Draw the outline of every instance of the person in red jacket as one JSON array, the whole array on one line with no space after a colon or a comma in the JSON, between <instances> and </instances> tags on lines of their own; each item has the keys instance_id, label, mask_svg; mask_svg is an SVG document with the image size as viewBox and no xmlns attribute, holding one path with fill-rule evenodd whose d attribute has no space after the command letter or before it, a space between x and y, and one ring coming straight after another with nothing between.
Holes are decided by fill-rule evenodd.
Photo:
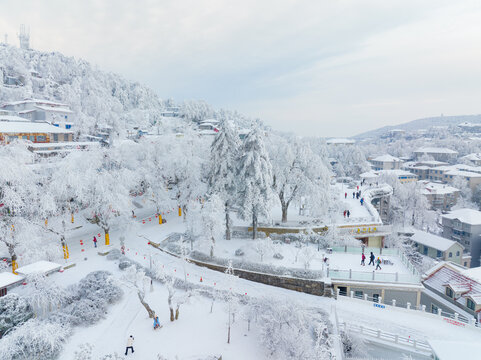
<instances>
[{"instance_id":1,"label":"person in red jacket","mask_svg":"<svg viewBox=\"0 0 481 360\"><path fill-rule=\"evenodd\" d=\"M95 236L93 237L94 247L97 248L97 240Z\"/></svg>"}]
</instances>

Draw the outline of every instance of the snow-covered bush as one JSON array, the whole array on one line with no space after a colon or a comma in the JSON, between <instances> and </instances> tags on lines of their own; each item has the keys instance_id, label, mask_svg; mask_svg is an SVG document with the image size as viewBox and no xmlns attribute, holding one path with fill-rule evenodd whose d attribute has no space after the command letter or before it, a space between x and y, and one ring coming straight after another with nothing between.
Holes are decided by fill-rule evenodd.
<instances>
[{"instance_id":1,"label":"snow-covered bush","mask_svg":"<svg viewBox=\"0 0 481 360\"><path fill-rule=\"evenodd\" d=\"M26 291L28 294L27 299L37 317L42 317L66 303L70 294L62 287L57 285L51 278L47 278L45 275L39 274L33 274L27 277L27 284Z\"/></svg>"},{"instance_id":2,"label":"snow-covered bush","mask_svg":"<svg viewBox=\"0 0 481 360\"><path fill-rule=\"evenodd\" d=\"M245 254L243 250L239 248L240 249L236 249L235 252L235 256L243 256Z\"/></svg>"},{"instance_id":3,"label":"snow-covered bush","mask_svg":"<svg viewBox=\"0 0 481 360\"><path fill-rule=\"evenodd\" d=\"M23 323L33 317L34 315L31 307L27 300L15 293L10 293L3 297L0 297L0 338L8 331L18 325Z\"/></svg>"},{"instance_id":4,"label":"snow-covered bush","mask_svg":"<svg viewBox=\"0 0 481 360\"><path fill-rule=\"evenodd\" d=\"M110 273L105 271L97 271L89 274L77 284L68 289L71 293L69 303L57 312L50 315L50 319L63 323L75 325L92 324L105 317L108 305L118 301L121 297L123 292L119 286L114 282Z\"/></svg>"},{"instance_id":5,"label":"snow-covered bush","mask_svg":"<svg viewBox=\"0 0 481 360\"><path fill-rule=\"evenodd\" d=\"M344 354L349 358L364 358L368 356L366 349L366 345L362 338L351 332L340 331L340 339L342 343L343 347Z\"/></svg>"},{"instance_id":6,"label":"snow-covered bush","mask_svg":"<svg viewBox=\"0 0 481 360\"><path fill-rule=\"evenodd\" d=\"M93 346L89 343L79 344L79 350L74 352L74 360L92 360L92 354Z\"/></svg>"},{"instance_id":7,"label":"snow-covered bush","mask_svg":"<svg viewBox=\"0 0 481 360\"><path fill-rule=\"evenodd\" d=\"M31 319L22 325L15 328L0 340L0 359L7 360L54 359L58 355L70 333L70 327L56 322L43 321L36 319Z\"/></svg>"},{"instance_id":8,"label":"snow-covered bush","mask_svg":"<svg viewBox=\"0 0 481 360\"><path fill-rule=\"evenodd\" d=\"M112 249L108 254L106 258L108 259L106 260L116 260L120 259L122 255L120 250L118 249Z\"/></svg>"}]
</instances>

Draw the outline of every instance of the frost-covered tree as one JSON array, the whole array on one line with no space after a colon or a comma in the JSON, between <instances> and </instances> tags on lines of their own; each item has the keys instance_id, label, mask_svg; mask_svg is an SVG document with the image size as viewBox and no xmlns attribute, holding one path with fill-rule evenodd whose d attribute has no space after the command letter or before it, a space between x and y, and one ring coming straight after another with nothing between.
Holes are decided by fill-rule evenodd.
<instances>
[{"instance_id":1,"label":"frost-covered tree","mask_svg":"<svg viewBox=\"0 0 481 360\"><path fill-rule=\"evenodd\" d=\"M225 236L226 240L230 240L231 236L231 230L230 207L235 203L237 192L237 186L236 170L239 147L239 139L230 121L225 118L220 124L221 131L216 136L211 146L210 170L209 175L209 191L217 195L223 200L225 209L225 223L226 229Z\"/></svg>"},{"instance_id":2,"label":"frost-covered tree","mask_svg":"<svg viewBox=\"0 0 481 360\"><path fill-rule=\"evenodd\" d=\"M210 245L210 256L213 257L214 255L215 245L222 237L224 233L224 223L222 219L223 216L224 204L223 200L218 196L214 194L209 197L202 207L201 213L203 232L203 236L206 238Z\"/></svg>"},{"instance_id":3,"label":"frost-covered tree","mask_svg":"<svg viewBox=\"0 0 481 360\"><path fill-rule=\"evenodd\" d=\"M47 279L46 276L39 274L33 274L27 277L27 291L28 295L27 298L37 318L44 318L48 313L57 309L68 301L69 294L64 288L59 286L51 279Z\"/></svg>"},{"instance_id":4,"label":"frost-covered tree","mask_svg":"<svg viewBox=\"0 0 481 360\"><path fill-rule=\"evenodd\" d=\"M299 254L299 258L300 258L303 264L305 269L309 269L312 261L313 260L318 256L318 252L313 248L310 246L306 246L302 247Z\"/></svg>"},{"instance_id":5,"label":"frost-covered tree","mask_svg":"<svg viewBox=\"0 0 481 360\"><path fill-rule=\"evenodd\" d=\"M150 318L154 318L156 313L145 300L146 293L146 289L151 280L151 279L145 276L145 272L137 269L135 265L133 265L125 269L125 273L123 277L124 281L132 287L136 292L140 302L147 312Z\"/></svg>"},{"instance_id":6,"label":"frost-covered tree","mask_svg":"<svg viewBox=\"0 0 481 360\"><path fill-rule=\"evenodd\" d=\"M224 301L226 304L228 316L227 329L227 343L230 344L231 338L231 327L235 320L235 314L237 310L238 306L238 298L236 293L236 289L237 277L234 273L234 270L232 265L232 261L229 261L228 265L225 271L226 276L227 280L228 289L224 294Z\"/></svg>"},{"instance_id":7,"label":"frost-covered tree","mask_svg":"<svg viewBox=\"0 0 481 360\"><path fill-rule=\"evenodd\" d=\"M268 237L264 239L256 239L253 246L254 251L259 255L260 259L262 263L265 256L273 251L273 247L272 240Z\"/></svg>"},{"instance_id":8,"label":"frost-covered tree","mask_svg":"<svg viewBox=\"0 0 481 360\"><path fill-rule=\"evenodd\" d=\"M329 209L330 175L330 171L320 157L314 154L310 148L308 143L295 139L287 139L272 136L268 142L268 146L273 172L273 188L277 195L281 204L282 216L282 222L287 222L288 209L290 204L294 201L298 201L302 197L306 197L309 199L308 203L315 206L309 206L313 210Z\"/></svg>"},{"instance_id":9,"label":"frost-covered tree","mask_svg":"<svg viewBox=\"0 0 481 360\"><path fill-rule=\"evenodd\" d=\"M272 169L268 155L264 145L263 133L257 125L251 131L245 139L242 147L238 170L239 178L239 200L240 214L244 220L250 219L252 221L253 235L253 239L256 239L257 235L258 220L260 216L268 217L270 209L270 202L272 190L271 186L272 182Z\"/></svg>"}]
</instances>

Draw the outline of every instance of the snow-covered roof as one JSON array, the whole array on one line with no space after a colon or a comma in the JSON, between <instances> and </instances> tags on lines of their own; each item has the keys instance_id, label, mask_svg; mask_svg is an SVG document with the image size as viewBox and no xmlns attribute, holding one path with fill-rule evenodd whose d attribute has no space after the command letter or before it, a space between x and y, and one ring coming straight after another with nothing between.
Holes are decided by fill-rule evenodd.
<instances>
[{"instance_id":1,"label":"snow-covered roof","mask_svg":"<svg viewBox=\"0 0 481 360\"><path fill-rule=\"evenodd\" d=\"M326 141L327 144L354 144L355 142L356 141L348 139L340 138L333 138Z\"/></svg>"},{"instance_id":2,"label":"snow-covered roof","mask_svg":"<svg viewBox=\"0 0 481 360\"><path fill-rule=\"evenodd\" d=\"M43 104L53 106L60 106L67 107L68 105L66 104L55 102L49 100L41 99L24 99L24 100L8 102L2 104L2 107L10 105L14 106L22 104L32 103L39 104Z\"/></svg>"},{"instance_id":3,"label":"snow-covered roof","mask_svg":"<svg viewBox=\"0 0 481 360\"><path fill-rule=\"evenodd\" d=\"M476 172L460 170L449 170L444 173L447 175L457 176L466 177L481 177L481 174Z\"/></svg>"},{"instance_id":4,"label":"snow-covered roof","mask_svg":"<svg viewBox=\"0 0 481 360\"><path fill-rule=\"evenodd\" d=\"M429 160L425 161L419 161L418 163L426 165L431 165L432 167L437 166L449 165L448 164L448 163L440 161L432 160Z\"/></svg>"},{"instance_id":5,"label":"snow-covered roof","mask_svg":"<svg viewBox=\"0 0 481 360\"><path fill-rule=\"evenodd\" d=\"M481 159L481 154L479 153L473 153L466 155L460 158L462 159L465 159L471 161L480 161Z\"/></svg>"},{"instance_id":6,"label":"snow-covered roof","mask_svg":"<svg viewBox=\"0 0 481 360\"><path fill-rule=\"evenodd\" d=\"M8 122L6 121L15 122L30 122L29 120L22 117L21 117L14 115L1 115L0 113L0 121L3 121Z\"/></svg>"},{"instance_id":7,"label":"snow-covered roof","mask_svg":"<svg viewBox=\"0 0 481 360\"><path fill-rule=\"evenodd\" d=\"M384 162L398 162L403 161L398 158L390 155L389 154L385 154L377 157L371 160L371 161Z\"/></svg>"},{"instance_id":8,"label":"snow-covered roof","mask_svg":"<svg viewBox=\"0 0 481 360\"><path fill-rule=\"evenodd\" d=\"M456 188L445 184L431 182L423 181L419 181L424 185L424 189L422 190L422 194L428 195L431 194L440 194L438 195L452 194L460 191Z\"/></svg>"},{"instance_id":9,"label":"snow-covered roof","mask_svg":"<svg viewBox=\"0 0 481 360\"><path fill-rule=\"evenodd\" d=\"M418 176L410 172L400 169L395 169L393 170L381 170L377 171L377 173L382 174L393 174L399 176L397 177L402 176L416 177Z\"/></svg>"},{"instance_id":10,"label":"snow-covered roof","mask_svg":"<svg viewBox=\"0 0 481 360\"><path fill-rule=\"evenodd\" d=\"M481 293L479 294L475 294L467 295L467 297L471 298L473 302L477 305L481 305Z\"/></svg>"},{"instance_id":11,"label":"snow-covered roof","mask_svg":"<svg viewBox=\"0 0 481 360\"><path fill-rule=\"evenodd\" d=\"M21 133L63 133L61 134L69 133L73 133L72 131L64 129L51 125L47 123L34 122L24 121L26 119L22 119L22 121L0 121L0 133L14 134Z\"/></svg>"},{"instance_id":12,"label":"snow-covered roof","mask_svg":"<svg viewBox=\"0 0 481 360\"><path fill-rule=\"evenodd\" d=\"M361 177L359 178L368 179L377 178L378 176L379 175L375 173L370 171L371 172L366 172L359 175Z\"/></svg>"},{"instance_id":13,"label":"snow-covered roof","mask_svg":"<svg viewBox=\"0 0 481 360\"><path fill-rule=\"evenodd\" d=\"M19 268L17 269L17 273L25 275L41 273L39 274L48 274L55 271L59 270L61 267L61 265L56 263L51 262L42 260Z\"/></svg>"},{"instance_id":14,"label":"snow-covered roof","mask_svg":"<svg viewBox=\"0 0 481 360\"><path fill-rule=\"evenodd\" d=\"M36 105L35 107L38 109L45 111L55 112L68 113L73 113L71 110L66 107L56 107L46 106Z\"/></svg>"},{"instance_id":15,"label":"snow-covered roof","mask_svg":"<svg viewBox=\"0 0 481 360\"><path fill-rule=\"evenodd\" d=\"M468 275L468 270L460 266L450 262L443 261L428 271L426 274L425 280L423 281L424 285L429 287L438 292L444 294L446 286L450 286L456 292L463 295L455 299L456 303L464 307L466 306L466 296L481 294L481 283L473 277Z\"/></svg>"},{"instance_id":16,"label":"snow-covered roof","mask_svg":"<svg viewBox=\"0 0 481 360\"><path fill-rule=\"evenodd\" d=\"M419 244L421 244L440 251L445 251L452 247L457 242L442 237L419 230L413 229L412 232L414 233L411 240Z\"/></svg>"},{"instance_id":17,"label":"snow-covered roof","mask_svg":"<svg viewBox=\"0 0 481 360\"><path fill-rule=\"evenodd\" d=\"M0 289L5 288L20 282L24 279L24 276L18 275L16 275L11 272L4 272L0 273Z\"/></svg>"},{"instance_id":18,"label":"snow-covered roof","mask_svg":"<svg viewBox=\"0 0 481 360\"><path fill-rule=\"evenodd\" d=\"M42 149L56 147L54 148L67 147L74 147L87 146L92 146L99 147L101 143L97 142L56 142L54 143L36 143L28 144L29 148L36 149Z\"/></svg>"},{"instance_id":19,"label":"snow-covered roof","mask_svg":"<svg viewBox=\"0 0 481 360\"><path fill-rule=\"evenodd\" d=\"M424 148L420 148L414 151L414 153L434 153L438 154L442 153L447 154L457 154L457 152L453 150L445 148L427 147L422 147Z\"/></svg>"},{"instance_id":20,"label":"snow-covered roof","mask_svg":"<svg viewBox=\"0 0 481 360\"><path fill-rule=\"evenodd\" d=\"M464 209L459 209L451 211L449 214L445 214L441 216L444 218L451 219L457 219L463 223L464 223L472 225L481 225L481 213L480 211L468 208L462 208Z\"/></svg>"},{"instance_id":21,"label":"snow-covered roof","mask_svg":"<svg viewBox=\"0 0 481 360\"><path fill-rule=\"evenodd\" d=\"M475 268L471 268L463 270L463 274L481 283L481 267L477 267Z\"/></svg>"}]
</instances>

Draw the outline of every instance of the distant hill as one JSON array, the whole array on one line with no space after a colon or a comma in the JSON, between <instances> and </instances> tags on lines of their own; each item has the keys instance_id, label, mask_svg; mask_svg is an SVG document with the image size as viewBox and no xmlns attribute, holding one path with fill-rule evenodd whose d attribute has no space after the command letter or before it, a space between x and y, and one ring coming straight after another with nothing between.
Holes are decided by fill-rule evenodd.
<instances>
[{"instance_id":1,"label":"distant hill","mask_svg":"<svg viewBox=\"0 0 481 360\"><path fill-rule=\"evenodd\" d=\"M391 126L386 126L373 130L368 131L355 136L353 138L359 139L363 139L373 137L378 137L387 132L394 129L400 129L408 131L413 131L423 129L427 129L433 126L443 126L456 125L463 122L477 123L481 123L481 114L476 115L470 115L448 116L443 116L424 118L415 120L405 123L397 125Z\"/></svg>"}]
</instances>

